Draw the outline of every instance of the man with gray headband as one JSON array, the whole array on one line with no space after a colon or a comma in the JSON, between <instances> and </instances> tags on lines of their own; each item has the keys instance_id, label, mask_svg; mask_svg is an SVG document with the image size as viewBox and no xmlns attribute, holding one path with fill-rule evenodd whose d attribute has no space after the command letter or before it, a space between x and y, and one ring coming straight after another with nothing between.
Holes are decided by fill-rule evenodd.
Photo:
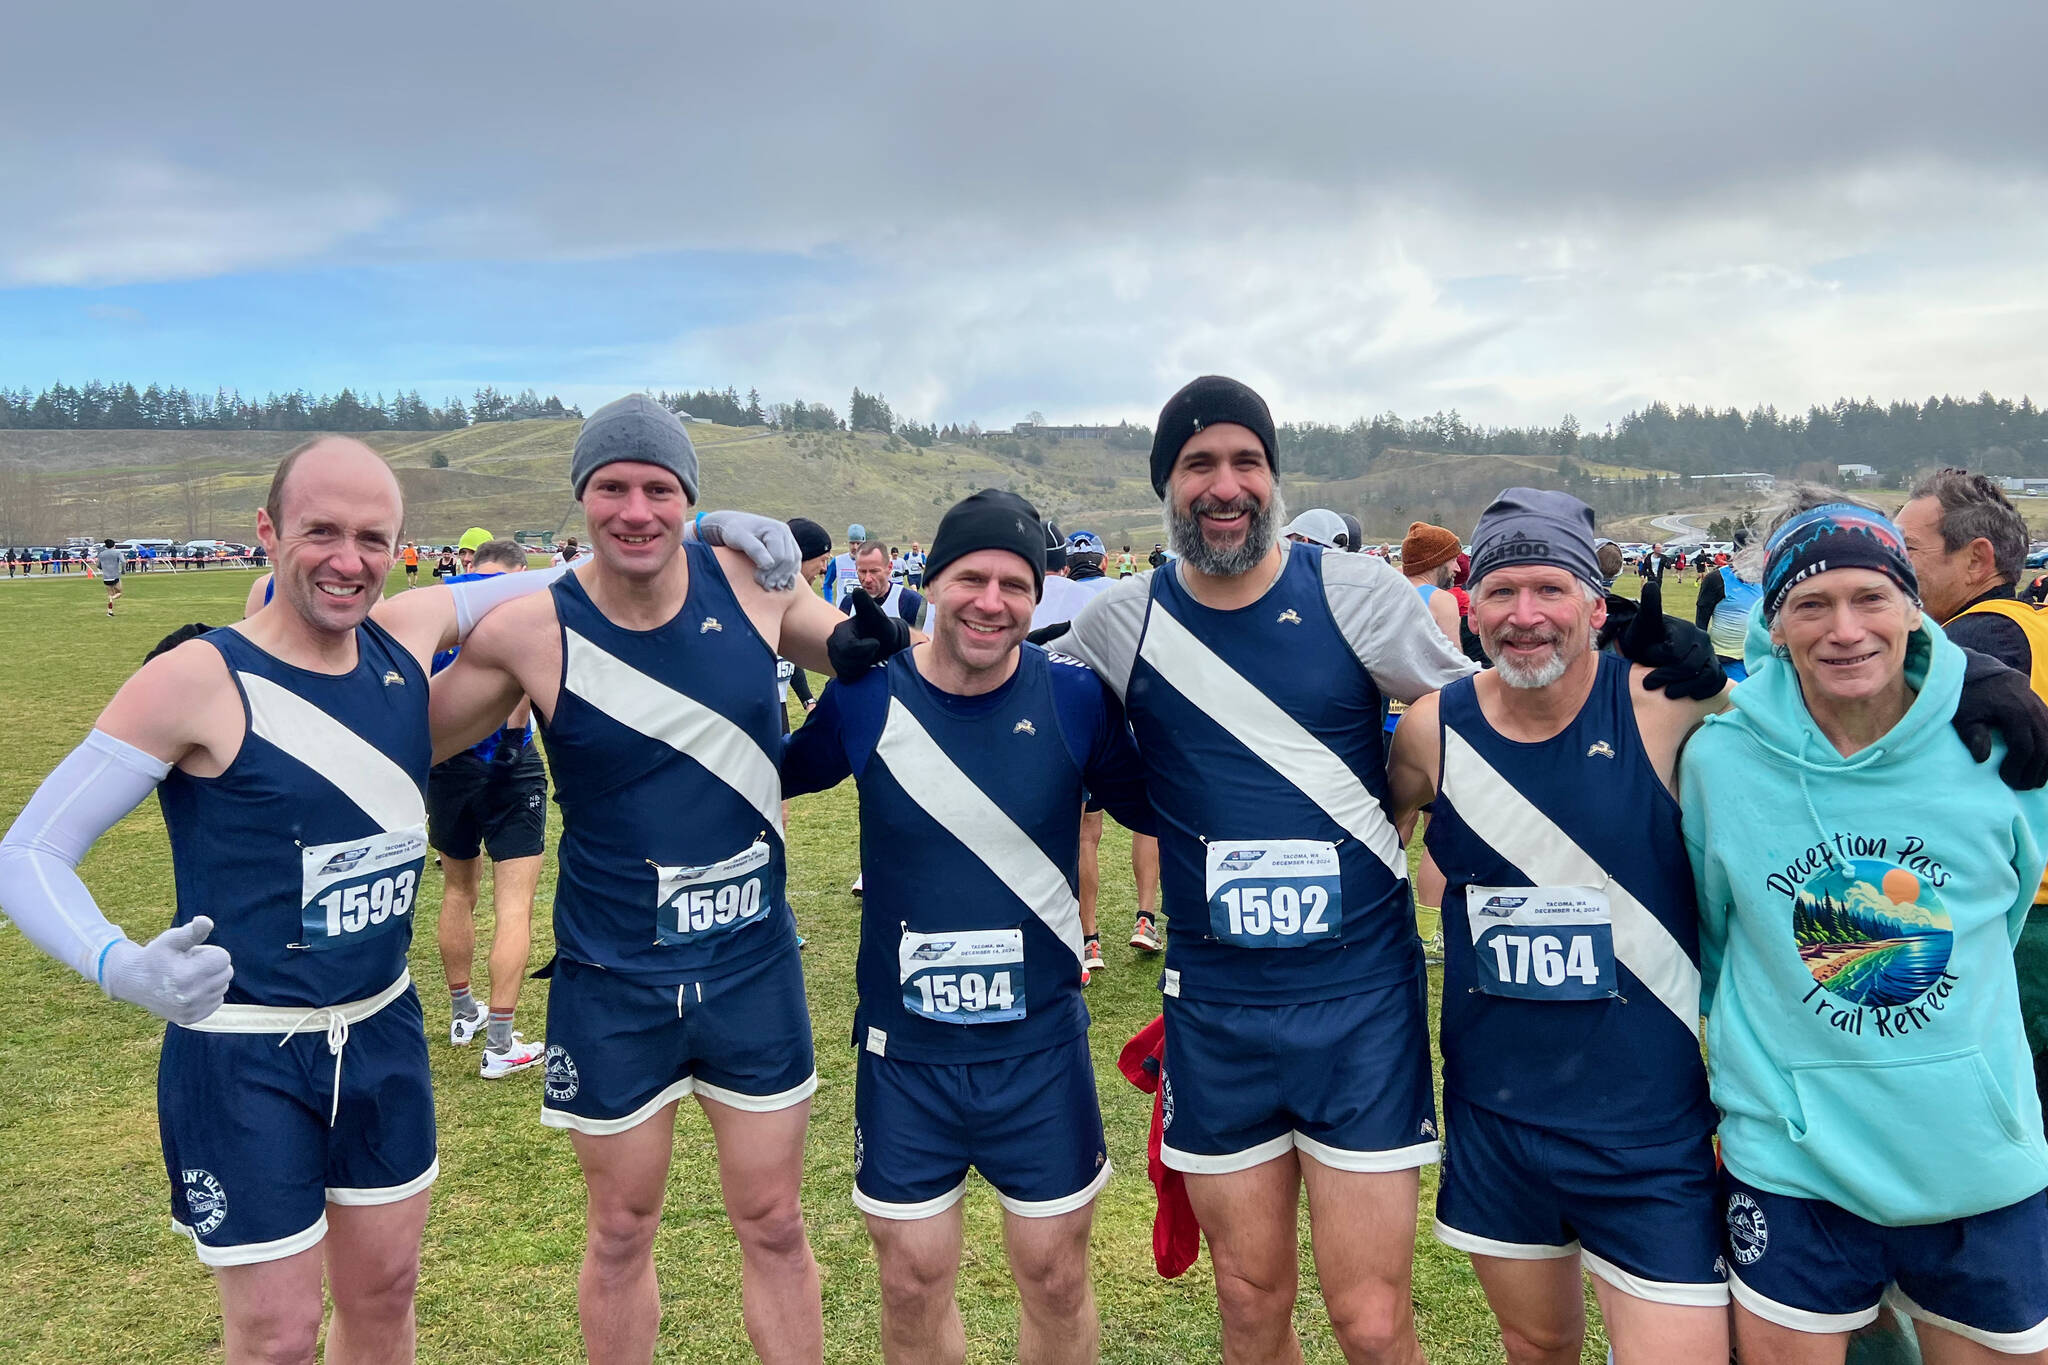
<instances>
[{"instance_id":1,"label":"man with gray headband","mask_svg":"<svg viewBox=\"0 0 2048 1365\"><path fill-rule=\"evenodd\" d=\"M1473 535L1472 622L1495 669L1461 679L1410 707L1395 735L1387 780L1396 819L1431 805L1426 845L1443 871L1445 1158L1435 1216L1438 1239L1470 1254L1512 1360L1578 1357L1584 1329L1581 1266L1588 1270L1618 1357L1718 1365L1729 1353L1712 1138L1716 1121L1699 1052L1698 912L1674 794L1678 750L1690 730L1725 700L1685 700L1643 685L1649 670L1592 648L1607 611L1590 507L1564 493L1509 488L1484 512ZM1655 605L1637 616L1621 645L1639 655L1661 629Z\"/></svg>"},{"instance_id":2,"label":"man with gray headband","mask_svg":"<svg viewBox=\"0 0 2048 1365\"><path fill-rule=\"evenodd\" d=\"M461 749L495 727L523 692L541 721L562 817L542 1123L569 1131L589 1189L587 1243L578 1300L588 1354L599 1361L651 1360L661 1312L651 1251L667 1184L678 1101L695 1094L711 1124L726 1209L742 1246L744 1323L759 1355L770 1362L818 1361L822 1351L820 1285L798 1202L809 1101L817 1083L794 924L786 897L776 656L845 678L907 640L908 631L871 608L849 619L794 581L772 591L757 582L741 554L685 539L698 489L695 453L677 417L639 395L599 408L583 426L572 462L573 484L589 525L593 560L540 594L495 613L433 685L437 756Z\"/></svg>"}]
</instances>

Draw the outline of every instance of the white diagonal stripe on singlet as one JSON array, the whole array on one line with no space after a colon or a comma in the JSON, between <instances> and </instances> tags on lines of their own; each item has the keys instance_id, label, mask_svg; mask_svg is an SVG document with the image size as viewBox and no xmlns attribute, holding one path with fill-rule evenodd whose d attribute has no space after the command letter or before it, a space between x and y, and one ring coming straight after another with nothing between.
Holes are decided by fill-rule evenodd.
<instances>
[{"instance_id":1,"label":"white diagonal stripe on singlet","mask_svg":"<svg viewBox=\"0 0 2048 1365\"><path fill-rule=\"evenodd\" d=\"M1613 948L1616 956L1697 1038L1699 1030L1700 972L1668 930L1641 902L1508 782L1454 729L1444 726L1442 791L1474 834L1541 886L1587 886L1605 889L1612 917Z\"/></svg>"},{"instance_id":2,"label":"white diagonal stripe on singlet","mask_svg":"<svg viewBox=\"0 0 2048 1365\"><path fill-rule=\"evenodd\" d=\"M1380 802L1332 750L1206 646L1168 612L1155 606L1149 616L1139 654L1177 691L1367 847L1398 881L1407 878L1406 853ZM1249 837L1244 831L1226 837Z\"/></svg>"},{"instance_id":3,"label":"white diagonal stripe on singlet","mask_svg":"<svg viewBox=\"0 0 2048 1365\"><path fill-rule=\"evenodd\" d=\"M1077 962L1085 960L1077 900L1063 873L1027 833L954 763L899 699L892 698L885 726L875 751L912 800L983 863L1046 924L1075 955ZM1045 742L1062 742L1050 732Z\"/></svg>"},{"instance_id":4,"label":"white diagonal stripe on singlet","mask_svg":"<svg viewBox=\"0 0 2048 1365\"><path fill-rule=\"evenodd\" d=\"M248 702L252 733L281 750L331 784L387 833L423 824L426 818L420 786L390 757L330 715L271 679L249 672L236 673Z\"/></svg>"},{"instance_id":5,"label":"white diagonal stripe on singlet","mask_svg":"<svg viewBox=\"0 0 2048 1365\"><path fill-rule=\"evenodd\" d=\"M563 686L591 706L629 728L689 756L746 800L781 837L783 833L780 778L776 762L741 728L722 714L616 658L574 631L564 629L565 667Z\"/></svg>"}]
</instances>

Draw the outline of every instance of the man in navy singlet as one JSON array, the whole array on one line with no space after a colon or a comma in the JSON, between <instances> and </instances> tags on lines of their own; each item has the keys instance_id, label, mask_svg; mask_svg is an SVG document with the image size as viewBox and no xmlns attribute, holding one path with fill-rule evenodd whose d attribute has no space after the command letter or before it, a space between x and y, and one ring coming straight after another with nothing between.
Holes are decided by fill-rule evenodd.
<instances>
[{"instance_id":1,"label":"man in navy singlet","mask_svg":"<svg viewBox=\"0 0 2048 1365\"><path fill-rule=\"evenodd\" d=\"M1118 703L1087 668L1023 642L1042 576L1036 511L1018 495L992 489L962 500L942 519L929 559L933 637L856 682L828 684L815 713L785 747L783 783L792 794L824 789L852 775L859 782L862 842L873 877L865 891L858 973L855 1196L876 1247L883 1290L882 1344L885 1361L962 1360L966 1348L954 1286L962 1251L962 1201L970 1165L994 1186L1004 1210L1004 1243L1021 1298L1020 1361L1094 1360L1099 1330L1087 1265L1094 1199L1110 1172L1087 1040L1088 1012L1082 1000L1076 811L1086 789L1137 829L1152 826L1138 762Z\"/></svg>"},{"instance_id":2,"label":"man in navy singlet","mask_svg":"<svg viewBox=\"0 0 2048 1365\"><path fill-rule=\"evenodd\" d=\"M604 1361L651 1360L661 1313L651 1250L666 1190L678 1101L694 1094L712 1126L724 1201L742 1249L746 1330L764 1361L818 1361L822 1351L820 1288L799 1205L804 1135L816 1076L794 923L785 895L776 654L817 672L847 671L846 645L881 627L895 647L909 632L869 609L850 620L795 583L771 592L747 575L745 558L683 538L698 490L696 454L679 419L642 394L603 406L582 425L572 459L571 480L589 526L594 559L538 595L492 615L433 686L438 754L452 752L492 731L523 692L540 722L562 817L542 1123L568 1130L590 1192L579 1306L588 1354Z\"/></svg>"},{"instance_id":3,"label":"man in navy singlet","mask_svg":"<svg viewBox=\"0 0 2048 1365\"><path fill-rule=\"evenodd\" d=\"M892 577L892 563L888 548L880 542L871 542L861 547L854 557L859 586L888 614L916 627L925 609L925 597ZM853 607L850 597L841 601L842 610L851 615Z\"/></svg>"},{"instance_id":4,"label":"man in navy singlet","mask_svg":"<svg viewBox=\"0 0 2048 1365\"><path fill-rule=\"evenodd\" d=\"M1469 1254L1498 1319L1510 1359L1577 1358L1584 1329L1581 1266L1589 1272L1618 1359L1713 1365L1728 1359L1727 1302L1712 1135L1716 1124L1699 1047L1699 938L1696 900L1674 793L1678 751L1691 728L1727 702L1681 700L1641 687L1639 669L1590 647L1606 615L1589 507L1564 493L1510 488L1483 514L1473 536L1473 619L1494 669L1458 681L1411 706L1395 736L1388 778L1397 819L1433 803L1426 844L1443 872L1445 1145L1436 1216L1438 1239Z\"/></svg>"},{"instance_id":5,"label":"man in navy singlet","mask_svg":"<svg viewBox=\"0 0 2048 1365\"><path fill-rule=\"evenodd\" d=\"M323 1263L351 1268L333 1279L329 1361L410 1360L421 1232L438 1164L422 1015L405 966L426 843L422 794L430 758L427 660L462 639L474 602L456 590L420 591L379 602L403 523L399 488L384 460L356 441L327 437L297 448L280 462L256 526L275 571L276 597L238 626L213 631L151 659L115 696L84 743L52 774L0 845L7 910L30 938L115 995L169 1019L158 1079L159 1124L176 1225L216 1274L228 1362L312 1359L323 1316ZM74 870L85 849L154 789L161 797L177 888L176 926L140 948L101 915Z\"/></svg>"}]
</instances>

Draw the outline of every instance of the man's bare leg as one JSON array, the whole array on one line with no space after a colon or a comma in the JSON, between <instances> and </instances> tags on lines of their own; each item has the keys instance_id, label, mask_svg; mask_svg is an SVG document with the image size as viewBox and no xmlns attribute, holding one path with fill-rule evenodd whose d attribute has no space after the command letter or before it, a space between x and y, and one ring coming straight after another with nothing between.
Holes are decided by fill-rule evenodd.
<instances>
[{"instance_id":1,"label":"man's bare leg","mask_svg":"<svg viewBox=\"0 0 2048 1365\"><path fill-rule=\"evenodd\" d=\"M1137 912L1148 915L1156 914L1160 873L1159 848L1156 836L1134 833L1132 837L1132 864L1136 888Z\"/></svg>"},{"instance_id":2,"label":"man's bare leg","mask_svg":"<svg viewBox=\"0 0 2048 1365\"><path fill-rule=\"evenodd\" d=\"M1653 1302L1629 1295L1596 1274L1591 1277L1617 1365L1722 1365L1730 1359L1729 1311L1726 1306L1686 1306Z\"/></svg>"},{"instance_id":3,"label":"man's bare leg","mask_svg":"<svg viewBox=\"0 0 2048 1365\"><path fill-rule=\"evenodd\" d=\"M532 912L535 892L544 859L541 855L493 862L494 922L489 959L490 972L489 1005L494 1012L510 1012L516 1007L529 962Z\"/></svg>"},{"instance_id":4,"label":"man's bare leg","mask_svg":"<svg viewBox=\"0 0 2048 1365\"><path fill-rule=\"evenodd\" d=\"M226 1365L313 1365L324 1308L322 1281L324 1265L323 1248L319 1245L279 1260L246 1265L218 1267L214 1272L222 1303Z\"/></svg>"},{"instance_id":5,"label":"man's bare leg","mask_svg":"<svg viewBox=\"0 0 2048 1365\"><path fill-rule=\"evenodd\" d=\"M743 1314L749 1337L764 1365L811 1365L822 1360L822 1308L819 1272L808 1241L800 1200L805 1133L810 1109L810 1100L770 1113L749 1112L698 1096L714 1133L724 1205L741 1246Z\"/></svg>"},{"instance_id":6,"label":"man's bare leg","mask_svg":"<svg viewBox=\"0 0 2048 1365\"><path fill-rule=\"evenodd\" d=\"M444 888L441 909L437 924L437 941L447 983L451 989L469 986L472 980L475 940L474 913L478 899L482 857L456 859L443 854L442 861Z\"/></svg>"},{"instance_id":7,"label":"man's bare leg","mask_svg":"<svg viewBox=\"0 0 2048 1365\"><path fill-rule=\"evenodd\" d=\"M645 1121L621 1133L598 1136L572 1131L570 1136L587 1186L586 1248L578 1283L579 1319L590 1365L645 1365L652 1360L660 1319L660 1306L651 1248L659 1221L673 1149L676 1104L670 1102Z\"/></svg>"},{"instance_id":8,"label":"man's bare leg","mask_svg":"<svg viewBox=\"0 0 2048 1365\"><path fill-rule=\"evenodd\" d=\"M1339 1345L1350 1365L1422 1365L1423 1358L1415 1326L1412 1298L1413 1249L1419 1192L1419 1170L1361 1173L1339 1170L1304 1154L1300 1162L1309 1200L1311 1241L1325 1303Z\"/></svg>"},{"instance_id":9,"label":"man's bare leg","mask_svg":"<svg viewBox=\"0 0 2048 1365\"><path fill-rule=\"evenodd\" d=\"M1079 851L1079 917L1084 938L1097 933L1097 905L1100 884L1099 847L1102 836L1104 816L1101 811L1084 811L1082 815Z\"/></svg>"},{"instance_id":10,"label":"man's bare leg","mask_svg":"<svg viewBox=\"0 0 2048 1365\"><path fill-rule=\"evenodd\" d=\"M1089 1267L1089 1241L1095 1208L1092 1200L1087 1206L1066 1214L1043 1218L1024 1217L1005 1210L1004 1232L1009 1261L1019 1291L1021 1308L1018 1353L1019 1365L1093 1365L1099 1358L1100 1323Z\"/></svg>"},{"instance_id":11,"label":"man's bare leg","mask_svg":"<svg viewBox=\"0 0 2048 1365\"><path fill-rule=\"evenodd\" d=\"M1507 1365L1578 1365L1586 1329L1580 1256L1575 1252L1549 1259L1519 1259L1473 1254L1470 1259L1499 1327Z\"/></svg>"},{"instance_id":12,"label":"man's bare leg","mask_svg":"<svg viewBox=\"0 0 2048 1365\"><path fill-rule=\"evenodd\" d=\"M428 1214L429 1191L423 1190L395 1203L367 1206L327 1205L329 1229L325 1242L327 1274L335 1306L328 1333L326 1355L327 1365L407 1365L415 1359L416 1339L415 1299L420 1265L422 1234Z\"/></svg>"},{"instance_id":13,"label":"man's bare leg","mask_svg":"<svg viewBox=\"0 0 2048 1365\"><path fill-rule=\"evenodd\" d=\"M881 1345L885 1365L959 1365L965 1359L966 1345L956 1292L957 1275L962 1253L962 1204L957 1201L947 1209L926 1219L898 1220L866 1215L866 1224L877 1254L881 1293Z\"/></svg>"},{"instance_id":14,"label":"man's bare leg","mask_svg":"<svg viewBox=\"0 0 2048 1365\"><path fill-rule=\"evenodd\" d=\"M1190 1203L1209 1245L1217 1288L1225 1365L1300 1365L1302 1353L1291 1316L1298 1290L1298 1228L1301 1166L1293 1149L1279 1157L1244 1171L1223 1174L1186 1174L1185 1183Z\"/></svg>"}]
</instances>

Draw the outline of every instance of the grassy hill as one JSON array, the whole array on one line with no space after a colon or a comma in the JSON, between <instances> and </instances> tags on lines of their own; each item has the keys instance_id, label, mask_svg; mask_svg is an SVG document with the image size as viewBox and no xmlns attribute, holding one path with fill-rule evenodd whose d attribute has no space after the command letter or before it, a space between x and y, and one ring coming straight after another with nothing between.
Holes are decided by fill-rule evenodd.
<instances>
[{"instance_id":1,"label":"grassy hill","mask_svg":"<svg viewBox=\"0 0 2048 1365\"><path fill-rule=\"evenodd\" d=\"M1145 452L1075 439L940 445L925 450L876 434L794 433L699 424L690 428L700 456L705 506L738 506L780 517L809 515L839 538L852 521L890 542L929 541L944 508L971 491L991 486L1015 489L1069 529L1095 529L1113 549L1127 542L1142 551L1163 537ZM68 535L248 538L276 459L300 439L296 432L0 431L0 543L45 543ZM581 533L580 510L569 495L566 475L578 422L538 420L480 425L444 433L381 432L362 438L389 458L406 494L408 536L450 543L467 527ZM1360 515L1372 539L1397 542L1411 520L1430 520L1466 532L1485 503L1509 484L1562 487L1555 455L1477 455L1394 451L1363 477L1331 481L1289 476L1285 492L1291 509L1326 506ZM1719 515L1734 504L1676 508Z\"/></svg>"}]
</instances>

